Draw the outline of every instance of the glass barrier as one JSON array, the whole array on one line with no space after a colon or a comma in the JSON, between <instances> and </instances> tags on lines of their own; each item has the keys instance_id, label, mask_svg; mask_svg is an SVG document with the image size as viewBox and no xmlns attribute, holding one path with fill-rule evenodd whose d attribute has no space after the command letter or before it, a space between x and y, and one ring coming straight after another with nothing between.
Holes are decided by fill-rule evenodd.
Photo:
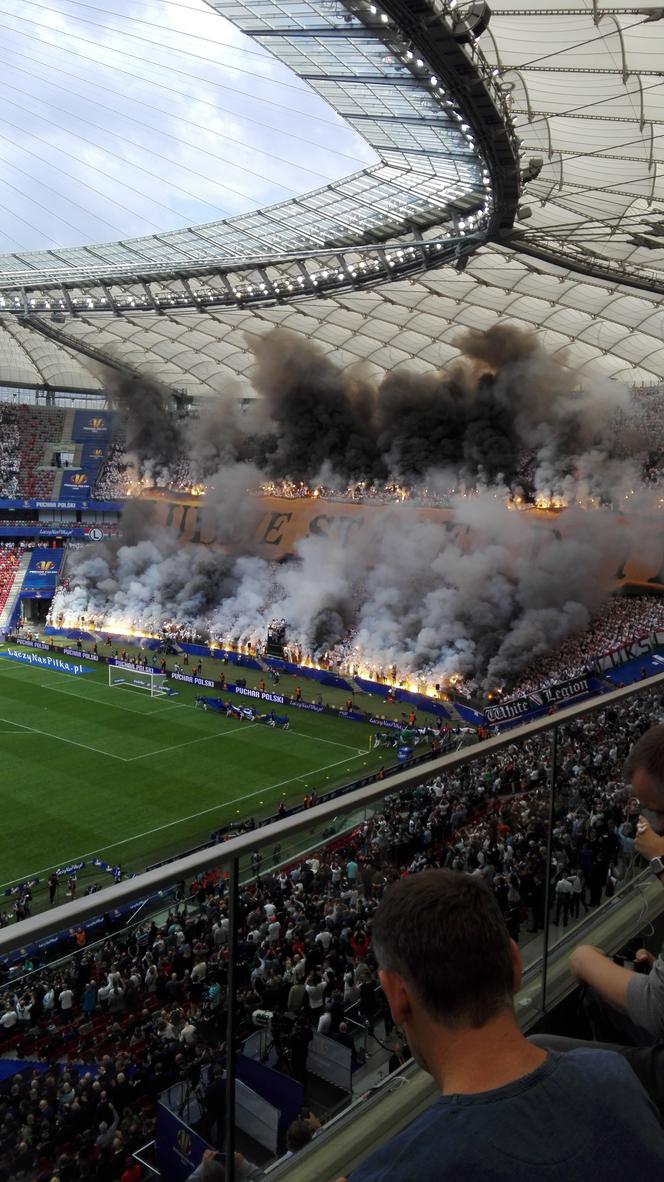
<instances>
[{"instance_id":1,"label":"glass barrier","mask_svg":"<svg viewBox=\"0 0 664 1182\"><path fill-rule=\"evenodd\" d=\"M633 848L637 807L622 779L622 763L636 736L661 715L660 678L552 716L362 787L215 843L95 894L43 901L39 912L0 929L0 1033L5 1079L26 1112L43 1098L50 1113L39 1136L2 1147L0 1157L34 1158L55 1173L61 1154L85 1153L92 1130L104 1161L137 1152L146 1169L170 1176L173 1152L194 1166L209 1147L223 1154L232 1180L237 1152L263 1169L296 1145L299 1155L319 1125L358 1118L369 1095L376 1103L403 1071L407 1052L385 1005L370 947L371 917L387 882L434 864L471 873L493 890L524 962L523 1021L530 1024L573 984L565 967L570 949L643 893L642 863Z\"/></svg>"}]
</instances>

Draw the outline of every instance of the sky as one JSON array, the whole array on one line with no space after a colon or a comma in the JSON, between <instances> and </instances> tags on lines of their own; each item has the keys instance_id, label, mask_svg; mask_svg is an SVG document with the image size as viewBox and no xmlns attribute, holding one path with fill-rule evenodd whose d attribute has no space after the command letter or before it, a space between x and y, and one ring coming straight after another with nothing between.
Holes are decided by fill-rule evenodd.
<instances>
[{"instance_id":1,"label":"sky","mask_svg":"<svg viewBox=\"0 0 664 1182\"><path fill-rule=\"evenodd\" d=\"M0 0L0 71L2 75L2 104L0 108L0 254L117 240L216 220L290 198L353 172L375 161L370 149L309 87L200 0L7 0Z\"/></svg>"}]
</instances>

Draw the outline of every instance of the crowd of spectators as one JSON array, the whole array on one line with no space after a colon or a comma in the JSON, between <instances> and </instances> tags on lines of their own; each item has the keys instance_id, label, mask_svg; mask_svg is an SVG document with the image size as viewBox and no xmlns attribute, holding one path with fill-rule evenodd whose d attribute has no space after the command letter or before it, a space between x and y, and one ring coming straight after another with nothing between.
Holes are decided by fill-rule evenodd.
<instances>
[{"instance_id":1,"label":"crowd of spectators","mask_svg":"<svg viewBox=\"0 0 664 1182\"><path fill-rule=\"evenodd\" d=\"M287 477L282 479L265 479L258 488L261 495L297 499L321 498L353 503L396 504L407 501L427 507L449 507L460 495L471 496L480 490L476 487L456 481L451 485L438 487L435 479L426 483L414 484L394 478L379 482L360 480L314 483ZM649 484L659 485L664 477L664 387L642 387L631 390L629 411L614 412L608 434L615 455L634 458L643 480ZM111 450L95 486L95 496L103 500L136 495L144 489L156 487L176 491L191 491L198 483L189 460L184 454L166 468L147 464L139 472L126 453L119 442ZM529 487L537 460L535 453L522 455L517 468L517 482ZM520 498L519 504L526 508L529 498Z\"/></svg>"},{"instance_id":2,"label":"crowd of spectators","mask_svg":"<svg viewBox=\"0 0 664 1182\"><path fill-rule=\"evenodd\" d=\"M86 949L82 931L75 936L80 950L65 966L4 968L0 1028L4 1054L44 1060L44 1071L11 1081L11 1088L0 1095L0 1179L123 1180L128 1152L150 1138L157 1094L179 1081L201 1082L202 1131L209 1138L220 1115L215 1084L223 1070L228 941L225 876L212 871L180 890L180 900L165 919L145 923ZM494 890L514 940L523 940L543 927L550 772L549 739L536 737L479 758L385 802L384 808L355 830L293 865L280 863L281 848L257 845L248 877L240 891L236 989L240 1038L252 1033L254 1010L267 1010L279 1016L287 1033L279 1047L279 1068L306 1082L307 1045L314 1030L352 1046L346 1023L349 1010L371 1031L382 1018L390 1029L370 948L371 917L387 882L433 865L466 871L484 880ZM601 903L630 872L633 855L631 808L621 774L622 762L635 739L664 714L664 701L656 691L645 691L627 703L599 711L564 728L560 736L554 812L554 860L549 872L556 906L551 919L562 926Z\"/></svg>"},{"instance_id":3,"label":"crowd of spectators","mask_svg":"<svg viewBox=\"0 0 664 1182\"><path fill-rule=\"evenodd\" d=\"M628 643L664 629L664 600L654 596L612 597L593 618L585 631L571 636L551 655L539 658L519 676L515 685L509 687L510 696L527 693L592 671L598 658L611 653Z\"/></svg>"},{"instance_id":4,"label":"crowd of spectators","mask_svg":"<svg viewBox=\"0 0 664 1182\"><path fill-rule=\"evenodd\" d=\"M128 472L128 463L123 444L117 442L110 445L105 462L100 467L94 486L93 494L96 499L107 501L125 497L130 495L130 480Z\"/></svg>"},{"instance_id":5,"label":"crowd of spectators","mask_svg":"<svg viewBox=\"0 0 664 1182\"><path fill-rule=\"evenodd\" d=\"M0 403L0 496L4 498L14 498L18 496L20 459L20 440L18 410L17 406L4 403Z\"/></svg>"},{"instance_id":6,"label":"crowd of spectators","mask_svg":"<svg viewBox=\"0 0 664 1182\"><path fill-rule=\"evenodd\" d=\"M167 467L159 464L148 462L138 469L121 442L115 442L111 447L105 462L101 467L94 486L94 495L97 500L113 500L140 495L141 492L154 488L180 492L197 491L197 486L192 473L189 460L186 456L181 455Z\"/></svg>"}]
</instances>

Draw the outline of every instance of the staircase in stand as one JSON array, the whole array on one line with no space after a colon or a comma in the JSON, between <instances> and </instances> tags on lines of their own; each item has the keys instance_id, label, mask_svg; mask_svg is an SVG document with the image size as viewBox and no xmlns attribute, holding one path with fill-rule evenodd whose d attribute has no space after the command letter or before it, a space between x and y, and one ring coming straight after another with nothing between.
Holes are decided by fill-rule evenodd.
<instances>
[{"instance_id":1,"label":"staircase in stand","mask_svg":"<svg viewBox=\"0 0 664 1182\"><path fill-rule=\"evenodd\" d=\"M6 631L10 624L31 559L31 551L25 551L17 562L5 571L0 561L0 631Z\"/></svg>"}]
</instances>

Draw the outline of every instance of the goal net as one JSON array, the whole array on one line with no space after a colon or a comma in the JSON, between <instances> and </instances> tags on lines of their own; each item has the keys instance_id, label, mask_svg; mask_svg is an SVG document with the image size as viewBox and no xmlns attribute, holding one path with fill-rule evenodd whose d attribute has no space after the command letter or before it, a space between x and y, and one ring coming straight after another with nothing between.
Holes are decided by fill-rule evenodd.
<instances>
[{"instance_id":1,"label":"goal net","mask_svg":"<svg viewBox=\"0 0 664 1182\"><path fill-rule=\"evenodd\" d=\"M128 663L119 662L114 665L108 665L109 687L116 687L120 686L131 689L138 689L148 692L151 697L165 696L168 692L166 674L137 668Z\"/></svg>"}]
</instances>

